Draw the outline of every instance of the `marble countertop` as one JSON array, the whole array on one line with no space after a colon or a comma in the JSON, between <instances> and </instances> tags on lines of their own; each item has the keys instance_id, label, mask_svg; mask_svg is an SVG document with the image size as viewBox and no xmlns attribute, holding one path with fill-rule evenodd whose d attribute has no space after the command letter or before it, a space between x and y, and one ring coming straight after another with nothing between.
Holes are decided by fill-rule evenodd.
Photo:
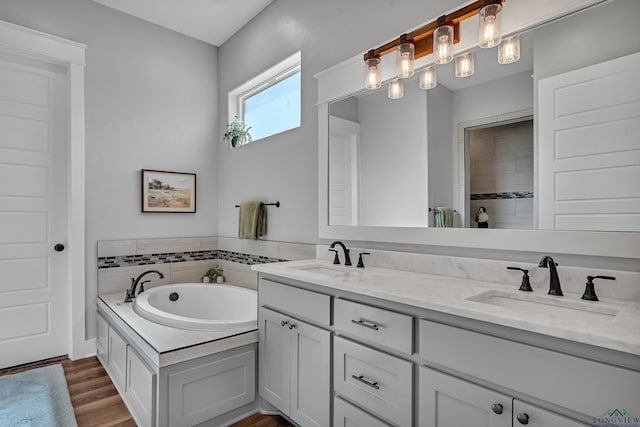
<instances>
[{"instance_id":1,"label":"marble countertop","mask_svg":"<svg viewBox=\"0 0 640 427\"><path fill-rule=\"evenodd\" d=\"M162 325L146 319L135 313L133 309L133 303L123 303L123 294L119 292L112 294L100 295L99 297L115 314L138 334L159 355L156 361L159 366L163 366L191 359L246 344L257 342L257 327L226 331L201 331L182 329Z\"/></svg>"},{"instance_id":2,"label":"marble countertop","mask_svg":"<svg viewBox=\"0 0 640 427\"><path fill-rule=\"evenodd\" d=\"M362 269L334 265L324 260L307 260L253 265L253 271L305 282L329 288L382 299L417 307L514 328L640 356L640 303L602 297L598 303L580 300L581 295L565 293L564 297L550 296L540 292L518 292L518 284L507 286L481 281L371 267ZM487 291L496 295L512 295L519 300L528 300L541 304L539 311L534 303L525 309L519 309L470 300ZM592 319L584 317L584 309L605 313ZM543 311L548 306L566 305L572 307L553 312ZM617 313L614 318L606 313Z\"/></svg>"}]
</instances>

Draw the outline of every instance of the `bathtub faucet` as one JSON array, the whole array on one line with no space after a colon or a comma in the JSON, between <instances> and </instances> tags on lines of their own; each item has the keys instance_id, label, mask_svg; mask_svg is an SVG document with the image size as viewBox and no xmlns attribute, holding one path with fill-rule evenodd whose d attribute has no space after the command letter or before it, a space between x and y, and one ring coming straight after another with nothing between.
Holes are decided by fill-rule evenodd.
<instances>
[{"instance_id":1,"label":"bathtub faucet","mask_svg":"<svg viewBox=\"0 0 640 427\"><path fill-rule=\"evenodd\" d=\"M148 274L152 273L156 273L160 279L164 279L164 274L157 270L149 270L142 273L135 278L131 278L131 287L126 290L126 294L124 302L131 302L136 296L135 290L140 283L140 288L138 294L144 291L143 284L149 281L140 282L142 278Z\"/></svg>"}]
</instances>

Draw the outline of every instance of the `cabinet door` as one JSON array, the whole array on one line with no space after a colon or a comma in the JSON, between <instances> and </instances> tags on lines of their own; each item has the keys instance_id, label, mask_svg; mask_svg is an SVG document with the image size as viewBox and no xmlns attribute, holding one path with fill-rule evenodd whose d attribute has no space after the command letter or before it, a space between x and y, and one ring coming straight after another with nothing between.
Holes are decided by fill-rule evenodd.
<instances>
[{"instance_id":1,"label":"cabinet door","mask_svg":"<svg viewBox=\"0 0 640 427\"><path fill-rule=\"evenodd\" d=\"M390 427L390 425L383 422L372 415L337 397L334 400L334 427Z\"/></svg>"},{"instance_id":2,"label":"cabinet door","mask_svg":"<svg viewBox=\"0 0 640 427\"><path fill-rule=\"evenodd\" d=\"M127 344L124 340L116 331L113 327L109 326L109 357L108 366L114 383L122 394L126 391L125 381L126 375Z\"/></svg>"},{"instance_id":3,"label":"cabinet door","mask_svg":"<svg viewBox=\"0 0 640 427\"><path fill-rule=\"evenodd\" d=\"M419 427L459 427L463 426L486 427L512 427L512 398L425 367L420 367L419 384Z\"/></svg>"},{"instance_id":4,"label":"cabinet door","mask_svg":"<svg viewBox=\"0 0 640 427\"><path fill-rule=\"evenodd\" d=\"M527 425L531 427L588 427L588 425L556 414L527 403L514 399L513 404L513 426L516 427L524 425Z\"/></svg>"},{"instance_id":5,"label":"cabinet door","mask_svg":"<svg viewBox=\"0 0 640 427\"><path fill-rule=\"evenodd\" d=\"M329 426L330 419L330 332L291 318L286 329L291 332L291 379L290 408L289 415L294 421L303 426Z\"/></svg>"},{"instance_id":6,"label":"cabinet door","mask_svg":"<svg viewBox=\"0 0 640 427\"><path fill-rule=\"evenodd\" d=\"M97 355L100 360L104 365L108 365L108 355L109 343L108 332L109 326L106 320L98 313L96 317L97 317L97 335L96 339Z\"/></svg>"},{"instance_id":7,"label":"cabinet door","mask_svg":"<svg viewBox=\"0 0 640 427\"><path fill-rule=\"evenodd\" d=\"M127 352L127 371L126 392L125 394L128 398L129 407L134 414L136 422L142 426L152 426L154 410L153 405L153 397L155 394L155 387L154 374L142 361L133 349L129 348Z\"/></svg>"},{"instance_id":8,"label":"cabinet door","mask_svg":"<svg viewBox=\"0 0 640 427\"><path fill-rule=\"evenodd\" d=\"M291 332L288 328L289 319L285 316L265 308L259 308L259 395L284 413L289 414L290 368L290 342Z\"/></svg>"}]
</instances>

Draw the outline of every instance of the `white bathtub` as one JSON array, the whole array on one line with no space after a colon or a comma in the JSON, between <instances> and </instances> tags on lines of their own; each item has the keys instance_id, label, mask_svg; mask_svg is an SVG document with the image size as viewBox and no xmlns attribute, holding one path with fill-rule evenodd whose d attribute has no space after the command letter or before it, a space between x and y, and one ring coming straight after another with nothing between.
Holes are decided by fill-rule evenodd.
<instances>
[{"instance_id":1,"label":"white bathtub","mask_svg":"<svg viewBox=\"0 0 640 427\"><path fill-rule=\"evenodd\" d=\"M227 285L185 283L159 286L139 294L134 300L133 309L139 315L154 322L173 327L195 330L220 331L250 328L257 328L257 292L248 289Z\"/></svg>"}]
</instances>

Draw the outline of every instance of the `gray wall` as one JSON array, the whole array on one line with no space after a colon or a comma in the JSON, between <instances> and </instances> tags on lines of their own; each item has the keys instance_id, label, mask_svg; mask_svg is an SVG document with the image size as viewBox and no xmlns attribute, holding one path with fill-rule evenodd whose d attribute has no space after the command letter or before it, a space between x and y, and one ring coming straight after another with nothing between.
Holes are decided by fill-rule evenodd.
<instances>
[{"instance_id":1,"label":"gray wall","mask_svg":"<svg viewBox=\"0 0 640 427\"><path fill-rule=\"evenodd\" d=\"M360 99L359 108L359 122L361 126L361 136L358 149L359 195L359 226L389 226L426 227L428 220L427 180L427 129L425 122L427 111L427 92L419 89L416 79L405 81L403 98L394 100L388 98L386 89L377 91Z\"/></svg>"},{"instance_id":2,"label":"gray wall","mask_svg":"<svg viewBox=\"0 0 640 427\"><path fill-rule=\"evenodd\" d=\"M246 199L257 198L269 201L279 200L283 203L279 209L269 208L269 229L266 238L272 240L308 242L317 242L317 108L317 86L314 74L390 39L457 5L459 0L434 1L404 0L400 3L395 0L275 0L270 6L224 44L219 50L219 120L221 124L228 123L226 93L298 50L302 49L302 112L301 127L237 149L220 146L219 236L237 236L237 210L233 205Z\"/></svg>"},{"instance_id":3,"label":"gray wall","mask_svg":"<svg viewBox=\"0 0 640 427\"><path fill-rule=\"evenodd\" d=\"M217 145L220 141L217 123L217 48L86 0L0 0L0 19L87 44L85 84L86 142L86 306L87 337L95 337L95 304L97 292L96 241L107 239L217 235ZM146 168L197 173L198 184L197 214L141 214L140 209L140 182L139 171Z\"/></svg>"},{"instance_id":4,"label":"gray wall","mask_svg":"<svg viewBox=\"0 0 640 427\"><path fill-rule=\"evenodd\" d=\"M604 6L585 11L579 14L554 23L535 31L534 60L535 79L541 79L640 51L640 26L638 21L640 17L640 0L616 0Z\"/></svg>"}]
</instances>

